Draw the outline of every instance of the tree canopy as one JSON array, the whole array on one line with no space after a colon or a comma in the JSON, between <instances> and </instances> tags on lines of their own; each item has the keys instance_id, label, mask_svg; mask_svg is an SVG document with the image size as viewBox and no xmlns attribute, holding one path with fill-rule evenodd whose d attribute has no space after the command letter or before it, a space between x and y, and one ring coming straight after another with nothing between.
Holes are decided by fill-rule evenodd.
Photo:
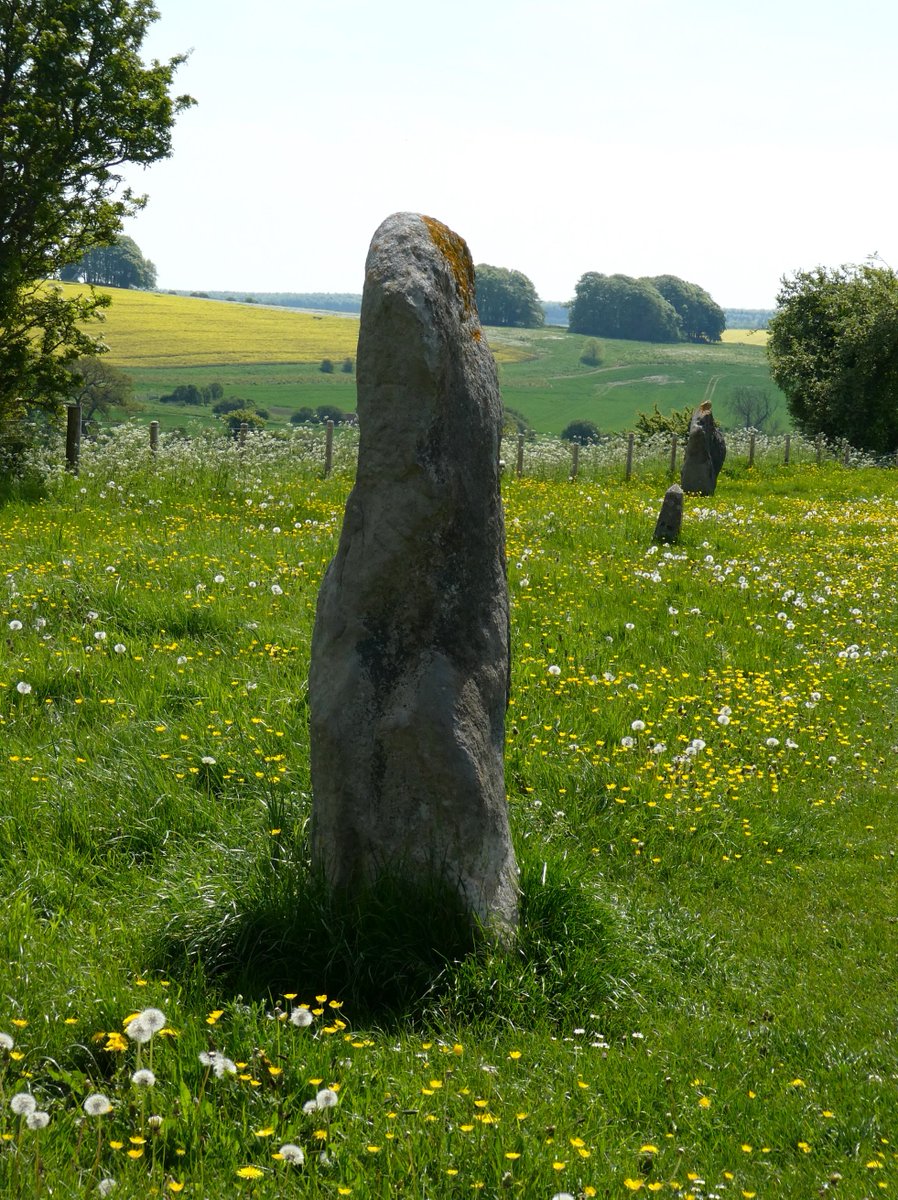
<instances>
[{"instance_id":1,"label":"tree canopy","mask_svg":"<svg viewBox=\"0 0 898 1200\"><path fill-rule=\"evenodd\" d=\"M831 269L820 267L784 278L777 298L778 308L769 325L768 353L772 378L786 396L793 422L807 435L822 434L830 440L845 439L856 448L880 454L898 450L898 277L892 269L871 263Z\"/></svg>"},{"instance_id":2,"label":"tree canopy","mask_svg":"<svg viewBox=\"0 0 898 1200\"><path fill-rule=\"evenodd\" d=\"M153 289L156 285L156 269L154 264L144 257L133 238L119 234L111 245L99 246L87 251L80 261L61 268L60 279L67 281L78 281L93 285L130 289Z\"/></svg>"},{"instance_id":3,"label":"tree canopy","mask_svg":"<svg viewBox=\"0 0 898 1200\"><path fill-rule=\"evenodd\" d=\"M14 419L29 403L52 407L68 393L72 380L66 365L103 347L81 328L109 299L92 293L66 300L59 289L45 283L95 247L113 244L123 221L146 201L122 185L121 167L127 164L147 165L171 154L171 134L176 114L194 102L188 96L171 96L173 77L184 56L144 64L139 52L148 28L160 15L151 0L0 0L0 421Z\"/></svg>"},{"instance_id":4,"label":"tree canopy","mask_svg":"<svg viewBox=\"0 0 898 1200\"><path fill-rule=\"evenodd\" d=\"M541 327L544 323L544 311L537 295L535 287L527 276L518 271L484 264L475 266L475 290L478 313L483 324L516 327Z\"/></svg>"},{"instance_id":5,"label":"tree canopy","mask_svg":"<svg viewBox=\"0 0 898 1200\"><path fill-rule=\"evenodd\" d=\"M680 319L681 335L685 340L692 342L718 342L726 325L726 318L723 309L715 303L709 294L697 284L691 283L672 275L662 275L642 280L655 287L662 296L674 309Z\"/></svg>"},{"instance_id":6,"label":"tree canopy","mask_svg":"<svg viewBox=\"0 0 898 1200\"><path fill-rule=\"evenodd\" d=\"M596 336L657 342L674 342L680 340L681 322L674 308L650 282L620 274L610 275L588 272L578 281L569 311L569 327L573 332Z\"/></svg>"},{"instance_id":7,"label":"tree canopy","mask_svg":"<svg viewBox=\"0 0 898 1200\"><path fill-rule=\"evenodd\" d=\"M675 342L681 340L700 342L718 342L726 324L725 313L700 286L669 275L635 279L621 274L610 275L588 272L577 282L574 299L569 306L569 327L573 332L617 338L657 342Z\"/></svg>"}]
</instances>

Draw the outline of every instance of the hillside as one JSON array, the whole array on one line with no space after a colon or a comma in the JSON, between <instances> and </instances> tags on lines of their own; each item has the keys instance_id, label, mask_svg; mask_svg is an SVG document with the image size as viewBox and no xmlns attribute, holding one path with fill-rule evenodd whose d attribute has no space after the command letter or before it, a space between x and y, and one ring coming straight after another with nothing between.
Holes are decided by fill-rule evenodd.
<instances>
[{"instance_id":1,"label":"hillside","mask_svg":"<svg viewBox=\"0 0 898 1200\"><path fill-rule=\"evenodd\" d=\"M146 416L159 419L165 429L191 422L214 424L217 420L208 409L159 404L159 397L180 384L222 383L226 397L242 399L268 411L272 425L286 424L298 408L328 404L350 413L356 405L354 370L343 372L341 366L354 364L359 324L353 315L317 313L192 297L108 289L113 298L103 330L110 361L135 379L136 397ZM770 379L764 348L765 331L728 331L722 344L707 346L684 344L663 345L602 339L600 364L595 368L579 362L588 339L559 328L532 330L487 328L487 336L499 367L504 404L524 415L538 433L559 433L572 419L590 419L605 433L630 429L637 411L679 409L711 398L722 421L733 422L730 406L734 389L749 386L780 396ZM787 425L785 405L780 397L778 425ZM324 358L336 364L334 373L321 373Z\"/></svg>"}]
</instances>

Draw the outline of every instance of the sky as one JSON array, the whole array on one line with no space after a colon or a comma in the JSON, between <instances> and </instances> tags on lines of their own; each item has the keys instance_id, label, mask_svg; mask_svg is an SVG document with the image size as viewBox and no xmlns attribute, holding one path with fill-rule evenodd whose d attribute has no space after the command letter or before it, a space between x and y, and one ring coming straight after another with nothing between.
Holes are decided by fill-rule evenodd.
<instances>
[{"instance_id":1,"label":"sky","mask_svg":"<svg viewBox=\"0 0 898 1200\"><path fill-rule=\"evenodd\" d=\"M125 175L150 201L124 228L157 267L160 289L361 293L368 245L380 221L395 211L419 211L447 223L467 241L475 262L519 270L529 277L543 300L568 301L583 273L673 274L703 286L723 307L772 308L782 277L810 268L861 262L876 253L898 270L898 85L898 5L892 0L677 0L314 0L155 0L160 13L142 46L145 60L191 52L176 76L176 92L192 94L198 104L178 117L171 158Z\"/></svg>"}]
</instances>

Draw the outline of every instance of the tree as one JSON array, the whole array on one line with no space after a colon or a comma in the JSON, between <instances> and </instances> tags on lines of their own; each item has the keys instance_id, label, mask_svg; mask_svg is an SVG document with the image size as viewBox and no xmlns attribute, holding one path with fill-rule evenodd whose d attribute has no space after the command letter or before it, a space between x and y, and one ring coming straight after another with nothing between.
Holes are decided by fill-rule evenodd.
<instances>
[{"instance_id":1,"label":"tree","mask_svg":"<svg viewBox=\"0 0 898 1200\"><path fill-rule=\"evenodd\" d=\"M601 436L597 427L593 422L586 420L574 420L567 425L560 435L562 439L582 445L594 444L599 441Z\"/></svg>"},{"instance_id":2,"label":"tree","mask_svg":"<svg viewBox=\"0 0 898 1200\"><path fill-rule=\"evenodd\" d=\"M87 252L78 263L66 266L60 272L60 278L65 281L80 281L92 285L122 288L151 289L156 287L156 268L152 262L144 258L138 246L130 237L119 235L111 245L95 247Z\"/></svg>"},{"instance_id":3,"label":"tree","mask_svg":"<svg viewBox=\"0 0 898 1200\"><path fill-rule=\"evenodd\" d=\"M194 102L190 97L170 95L174 75L184 56L145 65L138 54L148 28L159 16L150 0L0 0L0 422L14 423L30 403L54 410L71 389L70 364L83 355L102 352L102 345L81 327L110 302L94 292L64 300L60 289L43 283L96 247L114 243L123 219L139 210L146 200L122 185L121 167L126 164L147 165L171 154L171 133L176 115Z\"/></svg>"},{"instance_id":4,"label":"tree","mask_svg":"<svg viewBox=\"0 0 898 1200\"><path fill-rule=\"evenodd\" d=\"M722 308L716 304L708 293L697 284L687 282L673 275L663 275L643 280L653 286L674 309L680 319L682 335L688 341L701 343L719 342L726 325L726 317Z\"/></svg>"},{"instance_id":5,"label":"tree","mask_svg":"<svg viewBox=\"0 0 898 1200\"><path fill-rule=\"evenodd\" d=\"M585 344L579 359L581 364L593 367L600 366L602 350L599 342L595 339L591 339Z\"/></svg>"},{"instance_id":6,"label":"tree","mask_svg":"<svg viewBox=\"0 0 898 1200\"><path fill-rule=\"evenodd\" d=\"M662 414L655 403L651 413L637 412L633 430L645 438L659 434L675 434L679 437L686 438L695 409L693 405L689 405L679 410L672 410L668 413Z\"/></svg>"},{"instance_id":7,"label":"tree","mask_svg":"<svg viewBox=\"0 0 898 1200\"><path fill-rule=\"evenodd\" d=\"M785 394L792 418L801 431L811 436L822 434L830 440L844 439L857 448L878 454L898 450L898 279L893 269L870 262L861 266L847 264L833 270L820 267L784 278L777 298L778 308L769 325L768 352L772 378Z\"/></svg>"},{"instance_id":8,"label":"tree","mask_svg":"<svg viewBox=\"0 0 898 1200\"><path fill-rule=\"evenodd\" d=\"M82 406L82 424L86 425L98 414L106 415L112 407L130 408L132 404L133 380L129 375L107 363L99 356L85 355L71 365L71 387L68 399Z\"/></svg>"},{"instance_id":9,"label":"tree","mask_svg":"<svg viewBox=\"0 0 898 1200\"><path fill-rule=\"evenodd\" d=\"M656 342L675 342L681 338L681 323L676 311L651 283L618 274L609 276L589 271L578 281L569 311L569 326L572 332L596 336Z\"/></svg>"},{"instance_id":10,"label":"tree","mask_svg":"<svg viewBox=\"0 0 898 1200\"><path fill-rule=\"evenodd\" d=\"M519 271L483 264L475 266L475 293L478 312L481 322L486 325L533 328L544 325L545 315L534 286L530 279Z\"/></svg>"},{"instance_id":11,"label":"tree","mask_svg":"<svg viewBox=\"0 0 898 1200\"><path fill-rule=\"evenodd\" d=\"M749 386L736 386L729 397L729 407L742 428L764 431L774 414L778 404L767 389Z\"/></svg>"}]
</instances>

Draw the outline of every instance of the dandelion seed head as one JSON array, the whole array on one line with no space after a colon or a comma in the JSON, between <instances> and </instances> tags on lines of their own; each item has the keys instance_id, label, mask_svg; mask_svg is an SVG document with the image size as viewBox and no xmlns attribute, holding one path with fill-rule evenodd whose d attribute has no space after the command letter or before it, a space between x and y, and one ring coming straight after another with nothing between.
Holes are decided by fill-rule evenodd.
<instances>
[{"instance_id":1,"label":"dandelion seed head","mask_svg":"<svg viewBox=\"0 0 898 1200\"><path fill-rule=\"evenodd\" d=\"M99 1182L97 1190L100 1196L103 1197L110 1195L117 1185L117 1181L111 1177L107 1177Z\"/></svg>"},{"instance_id":2,"label":"dandelion seed head","mask_svg":"<svg viewBox=\"0 0 898 1200\"><path fill-rule=\"evenodd\" d=\"M39 1130L47 1127L50 1121L49 1115L46 1111L38 1110L34 1110L26 1115L26 1125L31 1130Z\"/></svg>"},{"instance_id":3,"label":"dandelion seed head","mask_svg":"<svg viewBox=\"0 0 898 1200\"><path fill-rule=\"evenodd\" d=\"M84 1112L89 1116L98 1116L103 1115L111 1111L112 1107L110 1100L105 1094L99 1093L93 1093L86 1098L83 1103Z\"/></svg>"},{"instance_id":4,"label":"dandelion seed head","mask_svg":"<svg viewBox=\"0 0 898 1200\"><path fill-rule=\"evenodd\" d=\"M25 681L19 681L16 686L17 692L21 695L27 695L31 693L33 686Z\"/></svg>"},{"instance_id":5,"label":"dandelion seed head","mask_svg":"<svg viewBox=\"0 0 898 1200\"><path fill-rule=\"evenodd\" d=\"M553 664L548 667L548 673L554 677L560 676L561 672L561 668L557 664Z\"/></svg>"},{"instance_id":6,"label":"dandelion seed head","mask_svg":"<svg viewBox=\"0 0 898 1200\"><path fill-rule=\"evenodd\" d=\"M7 1051L13 1049L14 1045L14 1041L12 1037L4 1032L0 1032L0 1050L5 1050Z\"/></svg>"},{"instance_id":7,"label":"dandelion seed head","mask_svg":"<svg viewBox=\"0 0 898 1200\"><path fill-rule=\"evenodd\" d=\"M134 1072L131 1077L132 1083L139 1087L153 1087L156 1083L156 1077L153 1071L147 1068L142 1068Z\"/></svg>"},{"instance_id":8,"label":"dandelion seed head","mask_svg":"<svg viewBox=\"0 0 898 1200\"><path fill-rule=\"evenodd\" d=\"M21 1092L14 1094L10 1101L10 1107L13 1113L19 1116L26 1116L37 1109L37 1104L32 1094L28 1092Z\"/></svg>"},{"instance_id":9,"label":"dandelion seed head","mask_svg":"<svg viewBox=\"0 0 898 1200\"><path fill-rule=\"evenodd\" d=\"M166 1021L165 1014L158 1008L151 1007L140 1011L128 1024L125 1031L129 1038L139 1044L143 1044L150 1041L155 1034L164 1027Z\"/></svg>"},{"instance_id":10,"label":"dandelion seed head","mask_svg":"<svg viewBox=\"0 0 898 1200\"><path fill-rule=\"evenodd\" d=\"M304 1028L312 1024L314 1018L312 1014L308 1009L300 1007L296 1007L292 1009L289 1019L291 1023L297 1027Z\"/></svg>"},{"instance_id":11,"label":"dandelion seed head","mask_svg":"<svg viewBox=\"0 0 898 1200\"><path fill-rule=\"evenodd\" d=\"M316 1095L316 1104L319 1109L324 1109L334 1107L338 1104L338 1095L332 1088L321 1088Z\"/></svg>"},{"instance_id":12,"label":"dandelion seed head","mask_svg":"<svg viewBox=\"0 0 898 1200\"><path fill-rule=\"evenodd\" d=\"M280 1147L279 1154L284 1161L292 1165L299 1166L304 1163L304 1152L298 1145L291 1143L286 1143Z\"/></svg>"},{"instance_id":13,"label":"dandelion seed head","mask_svg":"<svg viewBox=\"0 0 898 1200\"><path fill-rule=\"evenodd\" d=\"M17 631L21 630L23 626L21 620L14 619L9 621L8 628L13 631Z\"/></svg>"}]
</instances>

